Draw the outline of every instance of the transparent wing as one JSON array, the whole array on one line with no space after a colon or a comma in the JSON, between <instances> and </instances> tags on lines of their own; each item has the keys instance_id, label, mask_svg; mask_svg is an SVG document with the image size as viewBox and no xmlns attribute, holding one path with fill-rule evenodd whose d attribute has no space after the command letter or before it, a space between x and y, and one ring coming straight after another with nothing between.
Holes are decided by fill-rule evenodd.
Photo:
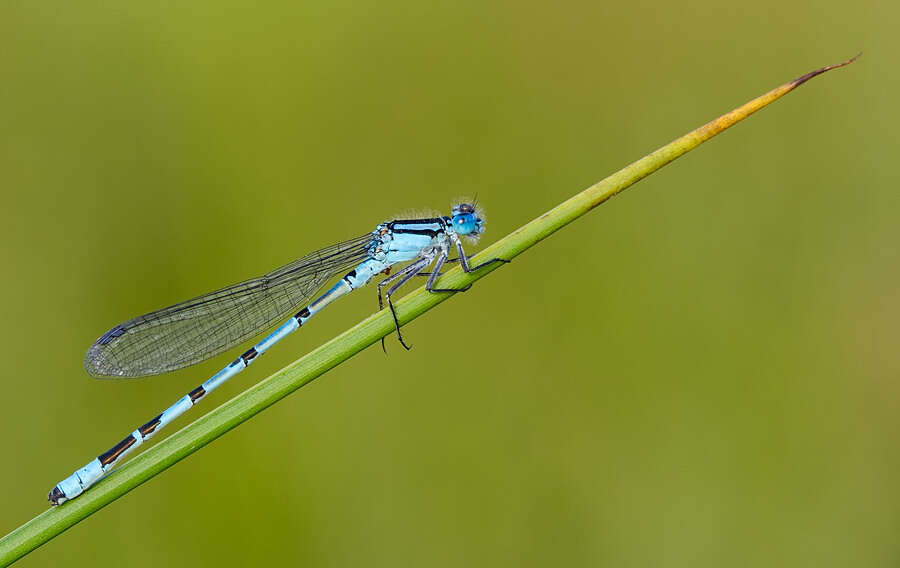
<instances>
[{"instance_id":1,"label":"transparent wing","mask_svg":"<svg viewBox=\"0 0 900 568\"><path fill-rule=\"evenodd\" d=\"M316 251L261 277L245 281L135 318L114 327L98 339L86 353L84 364L87 373L97 377L130 378L164 373L192 365L217 355L260 333L299 308L336 273L356 265L367 256L372 237L368 234L363 236Z\"/></svg>"}]
</instances>

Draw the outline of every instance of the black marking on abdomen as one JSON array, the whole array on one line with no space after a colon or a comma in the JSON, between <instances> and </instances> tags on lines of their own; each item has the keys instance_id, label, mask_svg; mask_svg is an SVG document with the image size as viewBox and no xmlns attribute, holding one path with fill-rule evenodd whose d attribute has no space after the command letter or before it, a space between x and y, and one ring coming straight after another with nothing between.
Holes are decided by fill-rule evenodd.
<instances>
[{"instance_id":1,"label":"black marking on abdomen","mask_svg":"<svg viewBox=\"0 0 900 568\"><path fill-rule=\"evenodd\" d=\"M161 419L162 413L140 427L138 429L141 434L144 438L151 434L158 428L161 423Z\"/></svg>"},{"instance_id":2,"label":"black marking on abdomen","mask_svg":"<svg viewBox=\"0 0 900 568\"><path fill-rule=\"evenodd\" d=\"M133 435L130 435L124 439L109 450L97 457L103 467L115 462L121 454L137 442L137 441Z\"/></svg>"},{"instance_id":3,"label":"black marking on abdomen","mask_svg":"<svg viewBox=\"0 0 900 568\"><path fill-rule=\"evenodd\" d=\"M68 498L62 490L56 485L49 494L48 499L53 505L59 505L63 500L67 500Z\"/></svg>"},{"instance_id":4,"label":"black marking on abdomen","mask_svg":"<svg viewBox=\"0 0 900 568\"><path fill-rule=\"evenodd\" d=\"M310 311L309 311L308 307L305 307L299 312L295 315L296 320L297 318L298 324L301 324L301 318L306 319L308 319L311 315Z\"/></svg>"},{"instance_id":5,"label":"black marking on abdomen","mask_svg":"<svg viewBox=\"0 0 900 568\"><path fill-rule=\"evenodd\" d=\"M205 388L201 385L194 389L188 394L190 398L192 403L194 403L201 398L206 394Z\"/></svg>"},{"instance_id":6,"label":"black marking on abdomen","mask_svg":"<svg viewBox=\"0 0 900 568\"><path fill-rule=\"evenodd\" d=\"M108 331L99 338L95 343L101 345L106 345L110 343L115 339L123 335L127 331L120 325L118 325Z\"/></svg>"},{"instance_id":7,"label":"black marking on abdomen","mask_svg":"<svg viewBox=\"0 0 900 568\"><path fill-rule=\"evenodd\" d=\"M248 351L241 355L241 359L244 359L245 364L249 364L252 360L258 356L259 354L255 347L251 347Z\"/></svg>"}]
</instances>

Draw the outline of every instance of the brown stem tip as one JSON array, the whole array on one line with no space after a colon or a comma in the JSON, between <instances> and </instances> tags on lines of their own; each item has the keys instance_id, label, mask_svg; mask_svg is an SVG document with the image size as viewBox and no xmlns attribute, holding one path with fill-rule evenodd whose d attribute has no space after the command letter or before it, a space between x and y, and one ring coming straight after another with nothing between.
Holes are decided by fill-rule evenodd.
<instances>
[{"instance_id":1,"label":"brown stem tip","mask_svg":"<svg viewBox=\"0 0 900 568\"><path fill-rule=\"evenodd\" d=\"M791 88L795 88L812 78L828 71L848 65L857 60L862 55L862 51L855 56L843 62L823 67L808 73L796 79L790 83Z\"/></svg>"}]
</instances>

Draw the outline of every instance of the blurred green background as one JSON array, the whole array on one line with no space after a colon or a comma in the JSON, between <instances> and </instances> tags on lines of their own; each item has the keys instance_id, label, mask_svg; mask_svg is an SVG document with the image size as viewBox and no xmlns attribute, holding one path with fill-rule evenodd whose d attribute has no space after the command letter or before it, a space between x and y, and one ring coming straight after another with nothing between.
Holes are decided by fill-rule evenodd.
<instances>
[{"instance_id":1,"label":"blurred green background","mask_svg":"<svg viewBox=\"0 0 900 568\"><path fill-rule=\"evenodd\" d=\"M125 319L260 273L413 208L446 210L456 196L476 194L488 211L488 243L667 141L788 80L864 50L861 61L813 82L639 184L407 327L409 354L390 338L386 357L376 345L24 558L21 566L197 566L262 564L328 566L719 566L723 565L892 566L900 562L900 455L898 443L900 271L898 254L896 3L762 2L738 6L715 2L395 3L3 3L0 9L0 161L3 213L2 343L5 352L0 389L0 535L42 512L51 486L221 367L231 356L150 381L93 381L82 371L83 352L98 335ZM184 425L371 313L376 305L374 287L341 300L178 423Z\"/></svg>"}]
</instances>

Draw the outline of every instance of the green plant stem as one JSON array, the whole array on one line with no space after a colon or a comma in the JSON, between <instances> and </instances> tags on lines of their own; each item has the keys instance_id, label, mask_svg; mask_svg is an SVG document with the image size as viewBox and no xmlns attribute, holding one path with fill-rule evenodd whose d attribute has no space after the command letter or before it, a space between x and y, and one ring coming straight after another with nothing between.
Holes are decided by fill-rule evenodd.
<instances>
[{"instance_id":1,"label":"green plant stem","mask_svg":"<svg viewBox=\"0 0 900 568\"><path fill-rule=\"evenodd\" d=\"M381 311L371 316L162 441L124 465L79 497L59 507L49 509L0 539L0 566L6 566L172 465L377 341L394 330L389 312ZM473 264L495 257L511 259L621 191L779 98L815 76L854 61L855 57L847 61L819 69L781 86L755 99L662 147L576 195L486 248L472 260ZM427 293L423 286L396 303L398 318L403 325L449 298L451 294ZM465 274L457 267L440 279L440 287L464 287L504 265L496 263L474 273Z\"/></svg>"}]
</instances>

